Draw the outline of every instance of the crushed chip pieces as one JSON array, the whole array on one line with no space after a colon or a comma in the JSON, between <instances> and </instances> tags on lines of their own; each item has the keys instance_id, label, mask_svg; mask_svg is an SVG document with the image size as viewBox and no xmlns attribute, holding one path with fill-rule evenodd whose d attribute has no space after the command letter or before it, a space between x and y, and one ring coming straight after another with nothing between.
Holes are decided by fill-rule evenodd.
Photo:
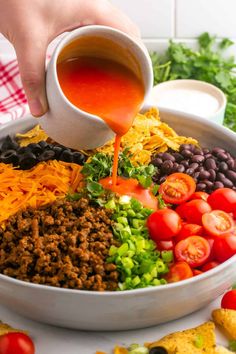
<instances>
[{"instance_id":1,"label":"crushed chip pieces","mask_svg":"<svg viewBox=\"0 0 236 354\"><path fill-rule=\"evenodd\" d=\"M30 144L31 143L37 143L43 140L45 140L45 142L48 138L48 136L39 125L36 125L35 127L23 134L20 133L16 134L16 137L18 142L21 147L26 146Z\"/></svg>"},{"instance_id":2,"label":"crushed chip pieces","mask_svg":"<svg viewBox=\"0 0 236 354\"><path fill-rule=\"evenodd\" d=\"M222 330L232 339L236 340L236 312L235 310L225 309L214 309L212 313L212 317L215 324L219 325Z\"/></svg>"},{"instance_id":3,"label":"crushed chip pieces","mask_svg":"<svg viewBox=\"0 0 236 354\"><path fill-rule=\"evenodd\" d=\"M193 144L198 145L198 141L190 137L179 136L174 130L165 123L160 121L159 112L156 108L152 108L144 114L138 114L134 121L133 125L128 132L122 137L121 144L122 149L128 149L132 155L131 160L133 163L137 162L141 164L148 164L150 161L153 154L167 151L169 147L175 151L178 151L181 144ZM114 145L114 138L102 147L92 150L83 152L88 155L92 155L97 152L112 154L114 150L113 143Z\"/></svg>"}]
</instances>

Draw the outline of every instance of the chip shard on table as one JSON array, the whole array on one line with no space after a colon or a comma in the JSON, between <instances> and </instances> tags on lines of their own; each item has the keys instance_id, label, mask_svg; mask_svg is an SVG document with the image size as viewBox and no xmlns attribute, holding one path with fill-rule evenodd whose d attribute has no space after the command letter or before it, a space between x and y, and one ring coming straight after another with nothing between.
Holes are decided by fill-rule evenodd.
<instances>
[{"instance_id":1,"label":"chip shard on table","mask_svg":"<svg viewBox=\"0 0 236 354\"><path fill-rule=\"evenodd\" d=\"M236 312L235 310L225 309L215 309L214 311L213 309L212 316L213 320L215 323L217 325L232 339L236 340Z\"/></svg>"}]
</instances>

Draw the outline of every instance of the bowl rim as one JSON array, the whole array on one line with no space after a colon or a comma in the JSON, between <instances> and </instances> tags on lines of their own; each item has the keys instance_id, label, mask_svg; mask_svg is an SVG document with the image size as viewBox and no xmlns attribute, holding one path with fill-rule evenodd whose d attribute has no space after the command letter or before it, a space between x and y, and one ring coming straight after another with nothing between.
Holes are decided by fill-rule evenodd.
<instances>
[{"instance_id":1,"label":"bowl rim","mask_svg":"<svg viewBox=\"0 0 236 354\"><path fill-rule=\"evenodd\" d=\"M6 281L13 284L27 288L42 290L73 295L78 294L78 296L84 295L94 297L100 296L125 297L135 295L141 295L158 291L165 291L169 289L177 289L180 287L190 286L202 280L204 280L220 273L226 268L234 263L236 268L236 254L216 267L202 274L200 274L191 278L174 283L161 284L161 285L136 289L120 291L104 291L102 292L98 291L86 290L70 289L50 286L48 285L38 284L24 281L13 278L6 275L0 274L0 280ZM192 114L165 108L160 108L159 111L164 113L173 115L182 118L191 120L196 123L200 123L228 136L230 138L236 140L236 133L232 131L228 128L220 125L215 122L209 121L202 117ZM10 122L4 125L0 126L0 132L5 130L5 129L20 123L19 120ZM141 109L141 112L145 112L149 109L157 106L149 102ZM34 118L26 117L20 121L33 121Z\"/></svg>"}]
</instances>

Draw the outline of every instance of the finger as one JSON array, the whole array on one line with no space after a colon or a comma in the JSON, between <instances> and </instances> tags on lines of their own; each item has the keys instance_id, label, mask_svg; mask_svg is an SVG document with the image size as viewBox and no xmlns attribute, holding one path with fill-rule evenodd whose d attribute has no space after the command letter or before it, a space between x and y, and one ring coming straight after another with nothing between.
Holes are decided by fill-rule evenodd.
<instances>
[{"instance_id":1,"label":"finger","mask_svg":"<svg viewBox=\"0 0 236 354\"><path fill-rule=\"evenodd\" d=\"M21 40L17 40L14 44L18 61L22 82L28 101L28 102L32 115L36 117L42 116L48 110L48 106L46 97L45 80L45 64L47 44L45 41L38 39L30 37L30 36Z\"/></svg>"}]
</instances>

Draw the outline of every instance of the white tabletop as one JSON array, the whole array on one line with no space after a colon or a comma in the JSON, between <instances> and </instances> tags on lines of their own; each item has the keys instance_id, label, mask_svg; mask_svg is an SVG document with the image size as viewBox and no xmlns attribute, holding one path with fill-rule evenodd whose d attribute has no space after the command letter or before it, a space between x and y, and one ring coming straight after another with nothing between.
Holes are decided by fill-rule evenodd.
<instances>
[{"instance_id":1,"label":"white tabletop","mask_svg":"<svg viewBox=\"0 0 236 354\"><path fill-rule=\"evenodd\" d=\"M27 330L34 340L36 347L36 354L95 354L97 350L100 350L111 354L115 344L127 346L132 343L139 343L141 344L159 339L163 336L172 332L189 328L194 327L210 319L212 309L219 308L220 298L203 309L181 319L153 327L140 330L121 332L88 332L64 329L46 325L29 320L20 316L1 306L0 307L0 320L9 324L14 327ZM227 345L226 339L217 331L217 343L223 345Z\"/></svg>"}]
</instances>

